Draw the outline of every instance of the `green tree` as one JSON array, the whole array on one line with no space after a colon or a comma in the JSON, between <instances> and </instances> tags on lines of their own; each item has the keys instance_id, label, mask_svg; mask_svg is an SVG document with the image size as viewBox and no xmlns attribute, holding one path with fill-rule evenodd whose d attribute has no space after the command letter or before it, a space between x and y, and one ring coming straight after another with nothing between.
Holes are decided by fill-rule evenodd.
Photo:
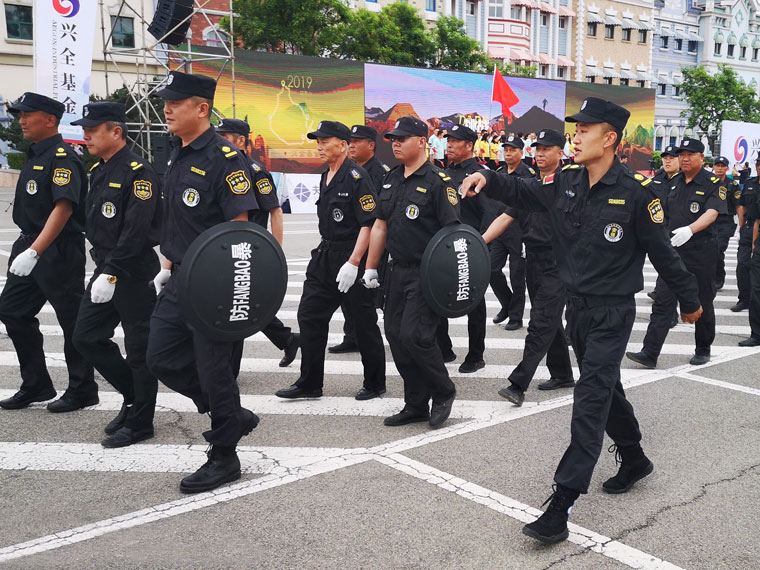
<instances>
[{"instance_id":1,"label":"green tree","mask_svg":"<svg viewBox=\"0 0 760 570\"><path fill-rule=\"evenodd\" d=\"M0 139L6 141L13 150L20 153L26 153L31 143L23 138L22 130L15 114L10 114L11 120L7 127L0 125Z\"/></svg>"},{"instance_id":2,"label":"green tree","mask_svg":"<svg viewBox=\"0 0 760 570\"><path fill-rule=\"evenodd\" d=\"M687 119L688 128L696 128L707 134L712 151L716 152L715 143L723 120L731 120L753 122L760 122L760 102L755 91L739 81L736 73L729 65L719 64L717 73L713 74L707 72L704 67L682 69L684 79L681 85L681 90L688 104L688 108L681 112Z\"/></svg>"},{"instance_id":3,"label":"green tree","mask_svg":"<svg viewBox=\"0 0 760 570\"><path fill-rule=\"evenodd\" d=\"M488 71L493 65L491 61L480 49L480 43L466 35L463 22L457 18L444 16L439 18L431 31L432 40L434 45L433 56L430 62L431 67L455 70L479 70Z\"/></svg>"},{"instance_id":4,"label":"green tree","mask_svg":"<svg viewBox=\"0 0 760 570\"><path fill-rule=\"evenodd\" d=\"M350 9L340 0L234 0L233 9L239 16L235 18L234 27L235 35L242 43L244 48L253 50L262 49L272 52L289 53L314 56L326 54L333 46L324 40L332 37L331 28L345 21L350 16ZM225 17L220 25L229 31L229 21Z\"/></svg>"}]
</instances>

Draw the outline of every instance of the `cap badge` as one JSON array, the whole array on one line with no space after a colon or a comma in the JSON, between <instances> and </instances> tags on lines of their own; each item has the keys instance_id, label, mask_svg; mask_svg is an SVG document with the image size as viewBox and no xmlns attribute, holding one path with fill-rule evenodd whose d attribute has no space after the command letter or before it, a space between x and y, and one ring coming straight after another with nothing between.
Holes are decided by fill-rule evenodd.
<instances>
[{"instance_id":1,"label":"cap badge","mask_svg":"<svg viewBox=\"0 0 760 570\"><path fill-rule=\"evenodd\" d=\"M27 94L23 94L20 99L19 102L22 103L24 102L26 95Z\"/></svg>"},{"instance_id":2,"label":"cap badge","mask_svg":"<svg viewBox=\"0 0 760 570\"><path fill-rule=\"evenodd\" d=\"M539 138L544 138L545 134L545 131L541 131L539 134Z\"/></svg>"},{"instance_id":3,"label":"cap badge","mask_svg":"<svg viewBox=\"0 0 760 570\"><path fill-rule=\"evenodd\" d=\"M580 110L584 110L587 105L588 100L584 100L584 101L581 106Z\"/></svg>"},{"instance_id":4,"label":"cap badge","mask_svg":"<svg viewBox=\"0 0 760 570\"><path fill-rule=\"evenodd\" d=\"M174 75L170 75L167 81L167 86L171 85L173 83L174 79Z\"/></svg>"},{"instance_id":5,"label":"cap badge","mask_svg":"<svg viewBox=\"0 0 760 570\"><path fill-rule=\"evenodd\" d=\"M90 111L89 106L84 106L83 115L85 117L87 117L88 116Z\"/></svg>"},{"instance_id":6,"label":"cap badge","mask_svg":"<svg viewBox=\"0 0 760 570\"><path fill-rule=\"evenodd\" d=\"M514 141L515 136L509 136L507 140L509 141L507 142L511 142Z\"/></svg>"},{"instance_id":7,"label":"cap badge","mask_svg":"<svg viewBox=\"0 0 760 570\"><path fill-rule=\"evenodd\" d=\"M452 128L452 131L455 131L459 129L459 127L460 126L456 125Z\"/></svg>"},{"instance_id":8,"label":"cap badge","mask_svg":"<svg viewBox=\"0 0 760 570\"><path fill-rule=\"evenodd\" d=\"M321 121L318 126L318 129L316 130L321 130L323 126L323 124Z\"/></svg>"},{"instance_id":9,"label":"cap badge","mask_svg":"<svg viewBox=\"0 0 760 570\"><path fill-rule=\"evenodd\" d=\"M358 130L356 126L354 126L352 130L353 133L356 133L357 131Z\"/></svg>"},{"instance_id":10,"label":"cap badge","mask_svg":"<svg viewBox=\"0 0 760 570\"><path fill-rule=\"evenodd\" d=\"M397 129L399 127L400 121L396 121L394 128Z\"/></svg>"},{"instance_id":11,"label":"cap badge","mask_svg":"<svg viewBox=\"0 0 760 570\"><path fill-rule=\"evenodd\" d=\"M688 146L690 141L687 140L683 142L683 146Z\"/></svg>"}]
</instances>

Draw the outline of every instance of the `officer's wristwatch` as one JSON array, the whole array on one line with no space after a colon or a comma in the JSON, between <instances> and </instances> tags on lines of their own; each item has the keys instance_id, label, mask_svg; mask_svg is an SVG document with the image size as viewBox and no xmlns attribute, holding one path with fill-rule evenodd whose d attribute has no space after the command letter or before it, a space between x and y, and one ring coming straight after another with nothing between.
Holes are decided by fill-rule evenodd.
<instances>
[{"instance_id":1,"label":"officer's wristwatch","mask_svg":"<svg viewBox=\"0 0 760 570\"><path fill-rule=\"evenodd\" d=\"M113 275L106 275L107 281L109 284L113 284L112 285L117 283L117 277Z\"/></svg>"}]
</instances>

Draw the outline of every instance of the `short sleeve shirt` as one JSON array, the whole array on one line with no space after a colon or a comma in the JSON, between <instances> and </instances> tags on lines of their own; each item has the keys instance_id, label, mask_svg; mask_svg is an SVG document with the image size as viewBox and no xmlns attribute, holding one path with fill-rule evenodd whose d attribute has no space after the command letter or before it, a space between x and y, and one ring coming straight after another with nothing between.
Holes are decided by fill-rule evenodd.
<instances>
[{"instance_id":1,"label":"short sleeve shirt","mask_svg":"<svg viewBox=\"0 0 760 570\"><path fill-rule=\"evenodd\" d=\"M261 165L257 161L252 161L250 166L252 171L252 179L256 193L256 197L259 209L252 213L250 220L255 223L265 228L268 226L269 212L274 209L280 207L279 199L273 178L269 172Z\"/></svg>"},{"instance_id":2,"label":"short sleeve shirt","mask_svg":"<svg viewBox=\"0 0 760 570\"><path fill-rule=\"evenodd\" d=\"M725 188L720 191L719 178L702 169L690 183L686 182L683 172L676 174L670 181L670 187L664 202L664 209L667 220L667 227L672 230L689 225L694 222L708 210L713 209L717 210L719 214L726 214L726 201L727 193ZM702 239L714 236L712 225L698 234Z\"/></svg>"},{"instance_id":3,"label":"short sleeve shirt","mask_svg":"<svg viewBox=\"0 0 760 570\"><path fill-rule=\"evenodd\" d=\"M374 186L367 172L347 157L328 184L327 179L328 172L323 172L320 181L320 195L317 201L317 209L320 233L323 239L334 241L350 241L356 239L362 227L373 225L376 216L377 198Z\"/></svg>"}]
</instances>

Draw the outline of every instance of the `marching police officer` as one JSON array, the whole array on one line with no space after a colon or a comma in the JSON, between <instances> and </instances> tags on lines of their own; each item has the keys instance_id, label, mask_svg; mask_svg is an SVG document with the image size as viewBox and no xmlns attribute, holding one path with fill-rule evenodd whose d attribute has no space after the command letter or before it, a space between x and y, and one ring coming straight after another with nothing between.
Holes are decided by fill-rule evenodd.
<instances>
[{"instance_id":1,"label":"marching police officer","mask_svg":"<svg viewBox=\"0 0 760 570\"><path fill-rule=\"evenodd\" d=\"M385 352L381 334L377 325L377 313L372 296L366 289L355 284L367 250L371 226L376 216L377 198L373 184L366 171L346 156L351 132L340 122L321 121L316 131L307 134L309 139L316 140L320 158L329 166L320 179L320 196L317 202L317 210L322 241L312 254L307 270L298 315L302 352L300 377L294 384L275 393L277 397L290 399L321 397L323 392L325 352L330 319L342 302L346 303L348 315L356 324L357 340L364 368L364 385L355 395L356 400L366 400L378 397L386 392L385 375Z\"/></svg>"},{"instance_id":2,"label":"marching police officer","mask_svg":"<svg viewBox=\"0 0 760 570\"><path fill-rule=\"evenodd\" d=\"M509 319L504 330L517 330L521 328L525 304L526 274L526 261L522 254L522 232L519 222L515 220L503 233L489 243L492 264L490 282L491 287L502 307L492 321L497 324ZM535 176L535 171L522 160L523 156L524 141L518 136L509 135L502 145L506 165L502 167L501 171L513 176L527 178ZM509 262L509 276L512 289L510 289L503 271L508 258Z\"/></svg>"},{"instance_id":3,"label":"marching police officer","mask_svg":"<svg viewBox=\"0 0 760 570\"><path fill-rule=\"evenodd\" d=\"M551 245L552 233L549 214L508 208L487 231L483 238L489 240L493 232L497 233L516 218L520 219L527 260L527 287L531 302L530 319L522 360L509 376L510 385L499 390L500 395L519 407L523 404L526 391L542 359L546 356L546 364L550 373L550 379L538 385L539 390L549 390L574 387L573 371L562 320L567 290L558 273L556 257ZM532 144L535 149L535 158L539 171L539 179L553 176L559 168L565 139L561 132L544 128ZM463 209L470 200L463 200Z\"/></svg>"},{"instance_id":4,"label":"marching police officer","mask_svg":"<svg viewBox=\"0 0 760 570\"><path fill-rule=\"evenodd\" d=\"M753 206L756 198L760 193L760 156L756 157L756 176L748 178L744 185L736 208L739 221L739 240L737 254L737 266L736 270L738 293L738 302L729 309L734 312L738 312L748 309L751 295L751 261L753 249L753 240L754 210Z\"/></svg>"},{"instance_id":5,"label":"marching police officer","mask_svg":"<svg viewBox=\"0 0 760 570\"><path fill-rule=\"evenodd\" d=\"M570 444L555 472L556 488L545 514L523 528L524 533L545 543L560 542L568 537L567 522L569 509L581 493L586 493L602 447L604 431L612 438L623 460L618 474L603 483L603 489L609 493L624 493L654 469L640 446L641 434L632 406L626 399L620 379L620 363L635 320L636 308L634 294L643 288L643 262L646 254L678 297L687 323L695 321L701 313L694 276L688 272L668 239L661 201L646 187L651 183L644 176L632 173L620 163L615 153L630 114L627 110L609 101L591 97L584 100L579 112L565 119L578 124L574 139L576 164L566 166L558 173L539 180L525 180L500 174L476 173L463 182L469 196L484 187L491 196L515 207L548 212L553 233L552 241L561 277L568 290L568 324L573 346L580 365L581 374L574 390Z\"/></svg>"},{"instance_id":6,"label":"marching police officer","mask_svg":"<svg viewBox=\"0 0 760 570\"><path fill-rule=\"evenodd\" d=\"M679 172L680 168L678 157L678 147L673 145L667 145L661 153L662 163L662 167L655 175L652 179L652 184L651 188L662 200L666 197L670 188L667 182Z\"/></svg>"},{"instance_id":7,"label":"marching police officer","mask_svg":"<svg viewBox=\"0 0 760 570\"><path fill-rule=\"evenodd\" d=\"M90 191L87 197L86 230L96 268L81 302L74 334L74 343L81 353L124 398L120 413L104 428L108 437L101 442L104 447L113 448L126 446L154 437L153 421L157 391L157 380L148 370L146 360L149 324L157 297L151 281L161 267L153 247L158 244L161 191L159 179L151 165L131 151L126 144L126 108L122 103L101 102L84 105L83 117L71 124L83 126L85 142L90 153L102 159L90 169ZM111 340L116 326L120 321L124 330L124 340L127 356L125 361L117 344Z\"/></svg>"},{"instance_id":8,"label":"marching police officer","mask_svg":"<svg viewBox=\"0 0 760 570\"><path fill-rule=\"evenodd\" d=\"M396 366L404 381L404 409L384 420L385 426L399 426L427 420L432 428L439 428L449 417L456 392L443 361L443 356L436 342L435 334L440 318L427 303L422 294L420 280L420 261L429 240L443 227L460 222L457 191L450 185L451 179L441 170L429 162L426 155L427 124L416 117L406 116L399 119L385 137L391 141L394 155L401 163L386 176L377 218L373 227L367 266L362 281L369 288L379 287L377 265L383 251L387 248L391 258L386 278L385 331Z\"/></svg>"},{"instance_id":9,"label":"marching police officer","mask_svg":"<svg viewBox=\"0 0 760 570\"><path fill-rule=\"evenodd\" d=\"M752 249L752 255L750 263L750 270L751 290L749 306L749 321L751 332L750 337L739 342L738 345L744 347L749 347L760 346L760 241L760 193L755 193L753 202L748 208L747 215L753 219Z\"/></svg>"},{"instance_id":10,"label":"marching police officer","mask_svg":"<svg viewBox=\"0 0 760 570\"><path fill-rule=\"evenodd\" d=\"M32 403L50 400L57 395L46 366L42 337L36 316L47 301L53 306L64 336L64 352L69 378L68 387L61 398L47 405L50 412L68 412L98 403L97 386L92 368L74 346L73 337L77 314L84 291L85 256L84 245L85 201L87 190L87 179L82 162L57 131L65 105L44 95L27 92L8 111L18 114L24 138L32 143L17 183L13 205L13 220L22 232L12 247L6 284L0 296L0 317L16 349L22 381L19 391L11 397L0 402L0 407L7 409L21 409Z\"/></svg>"},{"instance_id":11,"label":"marching police officer","mask_svg":"<svg viewBox=\"0 0 760 570\"><path fill-rule=\"evenodd\" d=\"M261 165L255 161L251 161L252 177L259 209L252 212L250 220L266 229L271 219L271 232L281 246L283 242L283 215L273 178L269 172ZM298 333L292 333L291 328L286 326L275 316L271 323L265 327L261 331L278 349L283 350L284 354L279 363L279 367L285 367L291 364L295 358L300 344L300 339ZM239 119L233 119L225 118L216 129L219 134L240 150L247 156L246 150L250 127L247 122Z\"/></svg>"},{"instance_id":12,"label":"marching police officer","mask_svg":"<svg viewBox=\"0 0 760 570\"><path fill-rule=\"evenodd\" d=\"M736 231L737 225L734 220L736 213L736 207L741 196L741 189L738 180L731 180L726 177L730 160L723 156L719 156L714 162L713 171L720 180L718 189L726 193L726 214L720 214L714 225L718 249L718 255L715 281L718 292L723 288L726 276L725 267L725 252L729 246L729 241Z\"/></svg>"},{"instance_id":13,"label":"marching police officer","mask_svg":"<svg viewBox=\"0 0 760 570\"><path fill-rule=\"evenodd\" d=\"M384 176L391 170L386 164L380 162L375 155L378 133L374 128L363 125L352 125L351 130L351 137L348 149L348 157L367 171L375 187L375 191L379 194ZM336 354L356 352L358 348L353 320L350 315L344 302L341 306L344 317L344 324L343 328L344 338L340 344L328 347L328 352ZM381 265L381 272L385 265L385 261ZM381 301L377 305L381 305Z\"/></svg>"},{"instance_id":14,"label":"marching police officer","mask_svg":"<svg viewBox=\"0 0 760 570\"><path fill-rule=\"evenodd\" d=\"M684 138L679 148L679 160L681 172L670 179L670 188L664 202L664 209L668 228L673 235L671 241L686 267L697 279L700 302L704 312L695 325L695 354L689 362L693 365L700 365L709 362L711 345L715 336L715 317L713 305L715 294L715 270L718 254L718 249L713 225L719 214L726 212L727 187L720 185L720 180L703 168L704 146L698 139ZM677 299L660 274L656 287L656 295L642 351L625 353L628 358L648 368L654 368L669 330Z\"/></svg>"},{"instance_id":15,"label":"marching police officer","mask_svg":"<svg viewBox=\"0 0 760 570\"><path fill-rule=\"evenodd\" d=\"M165 88L156 93L164 100L164 112L169 130L181 139L181 146L174 148L164 180L160 245L165 259L153 282L159 294L150 325L148 360L149 369L168 387L192 399L200 413L210 413L211 429L203 433L210 446L207 462L194 473L182 479L179 489L186 494L210 490L241 477L240 464L236 451L237 442L257 426L259 418L250 411L241 407L237 380L244 341L229 342L212 340L190 327L180 314L176 274L191 243L205 230L226 221L248 221L250 211L258 208L250 177L248 159L216 133L209 121L217 82L208 77L172 71Z\"/></svg>"}]
</instances>

